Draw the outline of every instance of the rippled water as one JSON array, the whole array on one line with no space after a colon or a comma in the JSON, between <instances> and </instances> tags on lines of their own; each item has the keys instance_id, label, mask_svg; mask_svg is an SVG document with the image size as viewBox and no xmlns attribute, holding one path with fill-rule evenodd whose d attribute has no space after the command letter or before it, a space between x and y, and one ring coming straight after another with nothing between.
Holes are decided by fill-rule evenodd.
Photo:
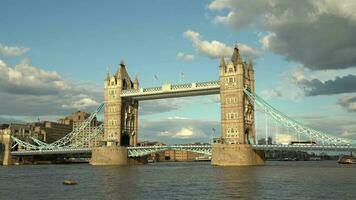
<instances>
[{"instance_id":1,"label":"rippled water","mask_svg":"<svg viewBox=\"0 0 356 200\"><path fill-rule=\"evenodd\" d=\"M268 162L266 166L258 167L214 167L207 163L157 163L144 165L113 167L98 167L85 164L71 165L34 165L22 166L0 167L0 199L134 199L256 199L356 199L356 165L339 165L333 161L324 161L320 162ZM62 185L63 180L68 178L75 179L80 184L73 186Z\"/></svg>"}]
</instances>

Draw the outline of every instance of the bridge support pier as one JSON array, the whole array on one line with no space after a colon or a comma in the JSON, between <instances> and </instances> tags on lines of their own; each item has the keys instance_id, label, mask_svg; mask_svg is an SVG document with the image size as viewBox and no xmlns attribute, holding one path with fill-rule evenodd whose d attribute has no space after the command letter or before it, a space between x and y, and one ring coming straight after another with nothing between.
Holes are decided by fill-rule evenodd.
<instances>
[{"instance_id":1,"label":"bridge support pier","mask_svg":"<svg viewBox=\"0 0 356 200\"><path fill-rule=\"evenodd\" d=\"M223 166L246 166L263 165L265 164L265 160L264 151L253 150L250 145L244 144L219 144L217 143L212 145L212 158L211 163L212 165Z\"/></svg>"},{"instance_id":2,"label":"bridge support pier","mask_svg":"<svg viewBox=\"0 0 356 200\"><path fill-rule=\"evenodd\" d=\"M92 157L90 163L92 165L103 165L101 166L108 165L124 165L147 164L147 156L140 157L134 158L129 158L128 155L128 151L126 147L97 147L99 148L94 148L92 151Z\"/></svg>"},{"instance_id":3,"label":"bridge support pier","mask_svg":"<svg viewBox=\"0 0 356 200\"><path fill-rule=\"evenodd\" d=\"M97 148L93 148L92 153L92 157L90 163L92 165L125 165L129 164L128 161L128 152L126 147L99 147Z\"/></svg>"},{"instance_id":4,"label":"bridge support pier","mask_svg":"<svg viewBox=\"0 0 356 200\"><path fill-rule=\"evenodd\" d=\"M4 148L3 161L2 165L6 166L8 165L12 165L11 147L11 139L10 135L2 135L2 141Z\"/></svg>"}]
</instances>

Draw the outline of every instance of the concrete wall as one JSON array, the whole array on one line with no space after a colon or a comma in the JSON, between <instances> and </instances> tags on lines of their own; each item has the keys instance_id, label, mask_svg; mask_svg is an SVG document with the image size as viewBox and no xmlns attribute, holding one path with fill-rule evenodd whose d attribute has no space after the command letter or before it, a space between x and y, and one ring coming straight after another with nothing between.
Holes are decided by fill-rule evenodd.
<instances>
[{"instance_id":1,"label":"concrete wall","mask_svg":"<svg viewBox=\"0 0 356 200\"><path fill-rule=\"evenodd\" d=\"M262 151L256 151L252 149L250 145L240 144L213 144L212 147L212 158L211 163L212 165L223 166L243 166L260 165L264 165L265 161L264 160L264 152Z\"/></svg>"}]
</instances>

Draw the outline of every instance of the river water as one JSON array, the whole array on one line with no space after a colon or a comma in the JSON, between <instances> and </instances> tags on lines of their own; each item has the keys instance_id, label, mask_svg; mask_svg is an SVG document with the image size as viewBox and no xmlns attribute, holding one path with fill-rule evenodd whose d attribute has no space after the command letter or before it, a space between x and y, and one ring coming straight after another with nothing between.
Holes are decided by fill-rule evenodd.
<instances>
[{"instance_id":1,"label":"river water","mask_svg":"<svg viewBox=\"0 0 356 200\"><path fill-rule=\"evenodd\" d=\"M270 161L265 166L255 167L213 167L207 162L192 162L182 163L178 162L166 163L155 163L146 165L106 167L91 166L87 164L61 165L35 165L0 167L0 199L111 199L232 199L356 199L356 165L339 165L334 161L284 162ZM62 185L63 179L75 179L79 184L72 186Z\"/></svg>"}]
</instances>

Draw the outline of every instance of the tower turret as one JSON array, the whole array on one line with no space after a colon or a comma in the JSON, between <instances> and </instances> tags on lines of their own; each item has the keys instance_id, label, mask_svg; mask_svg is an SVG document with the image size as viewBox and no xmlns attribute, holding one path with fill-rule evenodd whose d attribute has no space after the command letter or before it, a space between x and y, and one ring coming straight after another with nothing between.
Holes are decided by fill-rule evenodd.
<instances>
[{"instance_id":1,"label":"tower turret","mask_svg":"<svg viewBox=\"0 0 356 200\"><path fill-rule=\"evenodd\" d=\"M243 64L243 61L238 48L238 47L237 43L234 48L234 51L232 55L231 60L234 64L235 65L239 64Z\"/></svg>"},{"instance_id":2,"label":"tower turret","mask_svg":"<svg viewBox=\"0 0 356 200\"><path fill-rule=\"evenodd\" d=\"M122 58L118 67L116 75L119 80L122 76L126 76L124 74L126 70L125 68L125 64L123 59Z\"/></svg>"},{"instance_id":3,"label":"tower turret","mask_svg":"<svg viewBox=\"0 0 356 200\"><path fill-rule=\"evenodd\" d=\"M139 89L139 83L137 75L135 75L135 77L133 85L134 89L137 90Z\"/></svg>"},{"instance_id":4,"label":"tower turret","mask_svg":"<svg viewBox=\"0 0 356 200\"><path fill-rule=\"evenodd\" d=\"M220 59L219 71L220 75L220 76L226 71L226 67L225 60L224 56L222 55Z\"/></svg>"},{"instance_id":5,"label":"tower turret","mask_svg":"<svg viewBox=\"0 0 356 200\"><path fill-rule=\"evenodd\" d=\"M110 83L110 74L108 70L107 71L104 81L105 79L105 85L109 85Z\"/></svg>"}]
</instances>

